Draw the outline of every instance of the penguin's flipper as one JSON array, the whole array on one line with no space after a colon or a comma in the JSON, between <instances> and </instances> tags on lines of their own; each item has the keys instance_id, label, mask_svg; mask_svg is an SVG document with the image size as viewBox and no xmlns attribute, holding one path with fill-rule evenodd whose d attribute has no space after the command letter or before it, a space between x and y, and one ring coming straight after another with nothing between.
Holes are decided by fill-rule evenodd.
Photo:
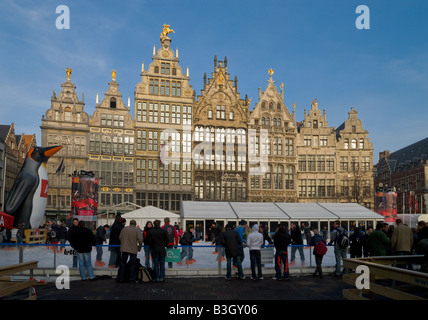
<instances>
[{"instance_id":1,"label":"penguin's flipper","mask_svg":"<svg viewBox=\"0 0 428 320\"><path fill-rule=\"evenodd\" d=\"M13 214L21 205L28 195L32 189L37 187L38 183L38 175L28 172L21 172L16 179L7 199L5 203L5 212L9 214Z\"/></svg>"}]
</instances>

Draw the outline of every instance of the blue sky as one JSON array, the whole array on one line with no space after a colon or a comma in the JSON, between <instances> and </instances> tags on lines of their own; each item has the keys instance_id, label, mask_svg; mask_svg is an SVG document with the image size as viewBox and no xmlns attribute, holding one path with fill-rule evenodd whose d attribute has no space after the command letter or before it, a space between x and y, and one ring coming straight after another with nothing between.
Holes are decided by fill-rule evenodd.
<instances>
[{"instance_id":1,"label":"blue sky","mask_svg":"<svg viewBox=\"0 0 428 320\"><path fill-rule=\"evenodd\" d=\"M258 100L258 87L265 89L269 77L267 71L272 67L277 87L283 82L285 87L285 103L292 111L292 103L296 103L296 121L303 120L305 108L309 109L312 101L317 97L320 109L325 109L329 126L337 127L347 119L350 108L355 108L374 145L374 163L378 161L378 152L385 150L394 151L427 137L428 93L428 0L283 0L243 1L239 0L113 1L63 0L57 1L1 0L0 6L0 124L15 123L16 133L36 134L39 144L41 117L50 106L52 90L58 93L66 79L65 70L67 66L73 69L72 79L79 97L85 96L85 111L92 116L97 92L101 100L111 78L111 70L115 68L124 102L131 98L132 112L134 90L138 82L142 61L147 66L151 62L153 46L159 47L159 37L164 23L170 24L175 33L170 35L173 49L178 48L180 63L183 69L189 66L191 83L198 96L201 92L204 71L209 77L213 69L214 54L222 61L227 55L230 78L238 77L238 87L241 97L250 96L253 108ZM55 23L58 16L55 12L57 5L67 5L70 10L70 30L57 30ZM360 4L370 8L370 30L358 30L355 25L358 15L355 11Z\"/></svg>"}]
</instances>

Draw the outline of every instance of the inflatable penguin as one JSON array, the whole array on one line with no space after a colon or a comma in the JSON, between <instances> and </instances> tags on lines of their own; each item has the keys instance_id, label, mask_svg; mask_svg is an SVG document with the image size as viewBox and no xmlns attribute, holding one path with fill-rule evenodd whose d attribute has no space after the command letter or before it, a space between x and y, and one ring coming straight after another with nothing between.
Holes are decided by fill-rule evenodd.
<instances>
[{"instance_id":1,"label":"inflatable penguin","mask_svg":"<svg viewBox=\"0 0 428 320\"><path fill-rule=\"evenodd\" d=\"M17 177L5 203L5 212L15 217L14 222L14 227L17 227L20 223L24 223L26 228L38 228L42 221L45 212L47 201L48 181L48 177L46 169L46 164L50 157L60 150L63 146L55 146L51 147L36 147L31 149L28 153L22 168Z\"/></svg>"}]
</instances>

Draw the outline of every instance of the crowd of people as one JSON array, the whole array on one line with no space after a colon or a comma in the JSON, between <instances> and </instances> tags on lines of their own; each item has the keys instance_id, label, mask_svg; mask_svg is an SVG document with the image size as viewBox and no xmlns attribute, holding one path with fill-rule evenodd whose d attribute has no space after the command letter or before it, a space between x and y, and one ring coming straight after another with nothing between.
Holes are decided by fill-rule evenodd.
<instances>
[{"instance_id":1,"label":"crowd of people","mask_svg":"<svg viewBox=\"0 0 428 320\"><path fill-rule=\"evenodd\" d=\"M349 271L343 267L343 257L357 258L375 256L426 254L426 249L422 248L421 241L428 238L428 228L423 221L419 222L416 231L403 224L402 219L397 219L395 224L378 223L374 229L370 225L366 228L355 227L349 232L344 229L339 220L335 221L328 242L326 230L311 229L306 225L291 223L289 227L284 224L279 224L271 238L266 227L255 224L250 228L245 220L241 220L237 226L230 223L223 227L214 223L208 228L205 239L215 245L214 253L226 263L226 280L232 280L232 268L237 269L236 275L238 279L245 279L242 264L245 258L244 247L248 247L251 270L250 280L263 280L263 268L261 252L263 246L275 247L274 259L275 273L274 280L290 280L289 267L295 265L296 252L299 252L301 264L305 266L304 244L312 247L316 265L313 276L323 278L322 261L328 245L333 246L336 263L334 275L339 277ZM165 218L161 227L161 220L148 221L142 230L133 219L126 227L126 220L118 215L113 224L99 226L94 233L84 222L74 218L70 227L66 228L65 223L53 223L49 224L48 242L65 244L68 239L74 252L73 259L73 267L78 267L82 279L96 279L91 261L92 246L96 246L96 255L95 268L107 265L103 260L103 244L108 244L109 255L108 268L118 268L117 281L122 282L128 281L137 282L137 254L144 248L144 266L154 270L154 281L165 282L165 264L172 268L172 262L165 262L168 249L176 248L180 244L181 250L178 265L195 263L192 245L203 237L199 224L196 229L190 224L184 232L176 224L171 226L169 218ZM16 236L22 243L23 230L19 229ZM413 269L412 265L398 267ZM291 246L289 259L288 246Z\"/></svg>"}]
</instances>

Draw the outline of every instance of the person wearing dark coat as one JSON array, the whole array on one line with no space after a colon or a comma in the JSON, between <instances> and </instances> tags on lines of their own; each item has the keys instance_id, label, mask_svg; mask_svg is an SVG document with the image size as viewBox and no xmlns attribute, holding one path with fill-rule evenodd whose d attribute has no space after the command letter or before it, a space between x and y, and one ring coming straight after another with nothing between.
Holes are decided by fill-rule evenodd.
<instances>
[{"instance_id":1,"label":"person wearing dark coat","mask_svg":"<svg viewBox=\"0 0 428 320\"><path fill-rule=\"evenodd\" d=\"M286 227L282 223L278 227L277 231L273 237L273 242L276 250L275 255L275 268L276 274L273 280L289 280L289 276L288 253L288 247L291 243L291 238L287 231ZM281 269L283 269L283 273L282 275Z\"/></svg>"},{"instance_id":2,"label":"person wearing dark coat","mask_svg":"<svg viewBox=\"0 0 428 320\"><path fill-rule=\"evenodd\" d=\"M236 257L236 262L238 270L238 275L241 280L245 279L242 267L241 259L241 255L242 251L240 247L242 244L241 237L236 231L232 230L232 226L229 224L227 224L225 229L227 230L222 234L220 241L221 245L225 247L225 251L227 262L227 270L226 279L231 281L231 271L232 259Z\"/></svg>"},{"instance_id":3,"label":"person wearing dark coat","mask_svg":"<svg viewBox=\"0 0 428 320\"><path fill-rule=\"evenodd\" d=\"M72 240L72 234L78 229L78 225L79 221L77 218L73 218L72 223L72 224L69 228L67 234L67 238L71 246L72 247L73 247ZM75 251L74 249L73 256L73 262L72 266L73 268L77 268L77 256Z\"/></svg>"},{"instance_id":4,"label":"person wearing dark coat","mask_svg":"<svg viewBox=\"0 0 428 320\"><path fill-rule=\"evenodd\" d=\"M291 223L291 227L290 234L292 242L291 253L290 265L294 265L295 263L295 254L297 249L299 252L300 257L302 265L303 266L304 266L305 260L303 248L303 241L301 231L298 225L294 223Z\"/></svg>"},{"instance_id":5,"label":"person wearing dark coat","mask_svg":"<svg viewBox=\"0 0 428 320\"><path fill-rule=\"evenodd\" d=\"M96 258L95 267L103 267L106 263L102 261L103 249L102 245L105 241L106 243L106 235L109 228L107 224L103 226L100 226L97 228L95 236L96 240L96 247L97 253Z\"/></svg>"},{"instance_id":6,"label":"person wearing dark coat","mask_svg":"<svg viewBox=\"0 0 428 320\"><path fill-rule=\"evenodd\" d=\"M361 258L363 253L362 253L364 241L364 236L359 227L355 227L353 231L353 234L349 237L350 243L350 258Z\"/></svg>"},{"instance_id":7,"label":"person wearing dark coat","mask_svg":"<svg viewBox=\"0 0 428 320\"><path fill-rule=\"evenodd\" d=\"M119 237L120 233L124 227L126 222L126 219L122 218L119 216L117 216L111 228L110 234L109 247L110 255L109 264L109 268L113 268L121 266L120 265L121 258L120 249L120 241Z\"/></svg>"},{"instance_id":8,"label":"person wearing dark coat","mask_svg":"<svg viewBox=\"0 0 428 320\"><path fill-rule=\"evenodd\" d=\"M193 234L194 228L190 225L187 230L184 233L181 240L180 239L180 243L183 247L181 253L180 262L177 263L182 266L182 262L183 258L187 256L186 263L187 264L192 264L197 261L193 259L193 248L191 247L194 241L195 242L196 241L194 236Z\"/></svg>"},{"instance_id":9,"label":"person wearing dark coat","mask_svg":"<svg viewBox=\"0 0 428 320\"><path fill-rule=\"evenodd\" d=\"M428 227L427 227L425 222L423 221L419 221L417 227L418 231L417 232L416 246L418 245L420 241L424 239L428 239Z\"/></svg>"},{"instance_id":10,"label":"person wearing dark coat","mask_svg":"<svg viewBox=\"0 0 428 320\"><path fill-rule=\"evenodd\" d=\"M74 231L71 236L71 242L74 248L77 252L77 257L79 264L79 270L82 280L87 279L85 269L87 270L88 276L91 280L95 279L95 274L94 276L91 260L91 256L92 246L96 245L95 237L92 231L86 227L84 221L79 221L78 229Z\"/></svg>"},{"instance_id":11,"label":"person wearing dark coat","mask_svg":"<svg viewBox=\"0 0 428 320\"><path fill-rule=\"evenodd\" d=\"M156 219L154 222L154 227L149 230L147 234L146 244L150 246L154 267L155 276L154 280L158 282L163 282L165 279L165 266L166 248L169 242L168 235L166 231L160 227L161 221Z\"/></svg>"}]
</instances>

